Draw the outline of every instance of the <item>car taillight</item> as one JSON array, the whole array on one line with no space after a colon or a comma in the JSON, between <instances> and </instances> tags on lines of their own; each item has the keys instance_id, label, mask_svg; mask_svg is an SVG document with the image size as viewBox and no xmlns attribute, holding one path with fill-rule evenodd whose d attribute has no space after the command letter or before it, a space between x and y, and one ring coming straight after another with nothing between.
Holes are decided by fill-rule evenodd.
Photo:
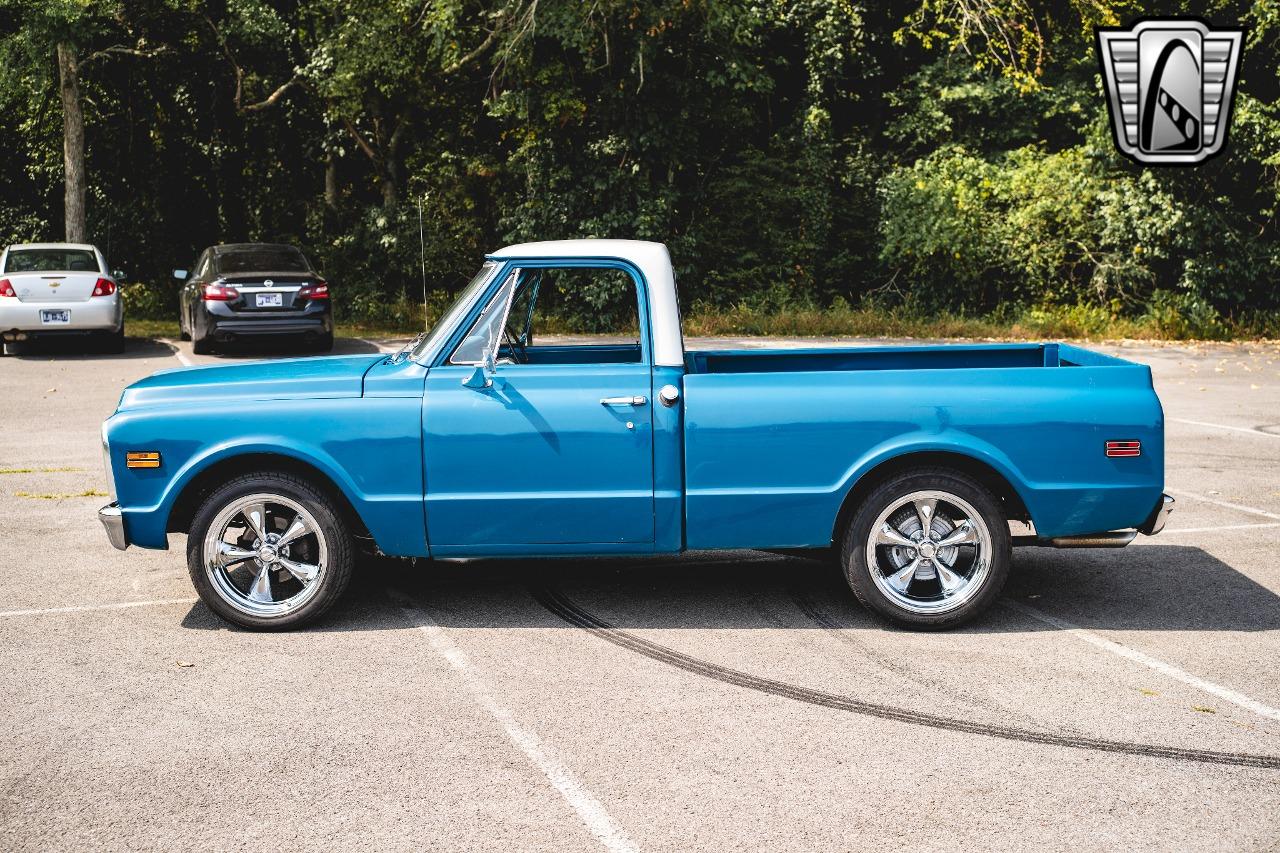
<instances>
[{"instance_id":1,"label":"car taillight","mask_svg":"<svg viewBox=\"0 0 1280 853\"><path fill-rule=\"evenodd\" d=\"M1109 440L1105 442L1105 455L1108 457L1137 457L1141 455L1141 445L1139 441L1133 440Z\"/></svg>"},{"instance_id":2,"label":"car taillight","mask_svg":"<svg viewBox=\"0 0 1280 853\"><path fill-rule=\"evenodd\" d=\"M301 288L298 295L303 298L316 299L329 299L329 287L326 281L321 280L311 284L305 285Z\"/></svg>"},{"instance_id":3,"label":"car taillight","mask_svg":"<svg viewBox=\"0 0 1280 853\"><path fill-rule=\"evenodd\" d=\"M239 293L236 288L216 283L204 285L202 297L204 301L230 301L239 298Z\"/></svg>"},{"instance_id":4,"label":"car taillight","mask_svg":"<svg viewBox=\"0 0 1280 853\"><path fill-rule=\"evenodd\" d=\"M96 297L113 295L116 291L116 283L104 278L99 278L96 282L91 296Z\"/></svg>"},{"instance_id":5,"label":"car taillight","mask_svg":"<svg viewBox=\"0 0 1280 853\"><path fill-rule=\"evenodd\" d=\"M0 279L0 297L11 297L16 298L16 293L11 283L8 279Z\"/></svg>"}]
</instances>

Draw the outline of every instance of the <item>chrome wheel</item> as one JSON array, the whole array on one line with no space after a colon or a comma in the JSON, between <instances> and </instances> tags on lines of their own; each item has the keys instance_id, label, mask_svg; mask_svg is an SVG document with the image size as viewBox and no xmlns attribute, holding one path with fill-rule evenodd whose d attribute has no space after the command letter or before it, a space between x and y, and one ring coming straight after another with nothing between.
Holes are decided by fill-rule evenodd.
<instances>
[{"instance_id":1,"label":"chrome wheel","mask_svg":"<svg viewBox=\"0 0 1280 853\"><path fill-rule=\"evenodd\" d=\"M964 499L944 491L927 490L913 492L894 501L874 520L866 546L866 565L877 588L895 605L916 614L939 614L959 608L980 592L991 568L993 548L991 534L981 515Z\"/></svg>"},{"instance_id":2,"label":"chrome wheel","mask_svg":"<svg viewBox=\"0 0 1280 853\"><path fill-rule=\"evenodd\" d=\"M259 617L279 616L294 611L315 596L327 569L329 549L325 534L313 516L297 502L280 494L258 493L237 498L220 511L209 526L203 543L202 563L212 588L221 599L240 612Z\"/></svg>"}]
</instances>

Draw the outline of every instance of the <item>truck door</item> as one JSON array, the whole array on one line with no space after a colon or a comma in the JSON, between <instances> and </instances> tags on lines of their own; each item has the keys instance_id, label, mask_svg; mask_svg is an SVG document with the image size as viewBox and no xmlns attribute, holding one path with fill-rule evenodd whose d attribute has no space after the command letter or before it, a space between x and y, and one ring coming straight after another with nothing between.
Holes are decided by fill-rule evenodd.
<instances>
[{"instance_id":1,"label":"truck door","mask_svg":"<svg viewBox=\"0 0 1280 853\"><path fill-rule=\"evenodd\" d=\"M423 417L428 539L434 554L570 553L649 550L655 538L651 370L639 303L639 282L627 271L614 268L564 268L525 266L512 270L462 340L427 376ZM559 323L621 334L607 338L535 340L540 324L553 317Z\"/></svg>"}]
</instances>

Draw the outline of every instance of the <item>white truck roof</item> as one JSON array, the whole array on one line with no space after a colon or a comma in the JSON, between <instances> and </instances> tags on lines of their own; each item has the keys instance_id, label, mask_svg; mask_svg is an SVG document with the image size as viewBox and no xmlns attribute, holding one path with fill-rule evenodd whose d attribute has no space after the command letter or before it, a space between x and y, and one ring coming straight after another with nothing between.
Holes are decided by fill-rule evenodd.
<instances>
[{"instance_id":1,"label":"white truck roof","mask_svg":"<svg viewBox=\"0 0 1280 853\"><path fill-rule=\"evenodd\" d=\"M526 243L507 246L489 256L496 259L583 259L622 260L638 268L647 282L650 324L653 344L653 363L658 366L683 366L684 354L677 292L670 257L664 244L646 241L605 239L575 239Z\"/></svg>"}]
</instances>

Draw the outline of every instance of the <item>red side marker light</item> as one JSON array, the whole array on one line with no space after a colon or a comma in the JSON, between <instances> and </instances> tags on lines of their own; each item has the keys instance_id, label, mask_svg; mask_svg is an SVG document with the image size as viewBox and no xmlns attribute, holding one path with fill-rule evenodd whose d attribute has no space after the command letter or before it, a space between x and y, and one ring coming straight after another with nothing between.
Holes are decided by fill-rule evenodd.
<instances>
[{"instance_id":1,"label":"red side marker light","mask_svg":"<svg viewBox=\"0 0 1280 853\"><path fill-rule=\"evenodd\" d=\"M1105 442L1105 455L1108 457L1137 457L1141 455L1141 446L1140 441L1134 440L1109 440Z\"/></svg>"}]
</instances>

